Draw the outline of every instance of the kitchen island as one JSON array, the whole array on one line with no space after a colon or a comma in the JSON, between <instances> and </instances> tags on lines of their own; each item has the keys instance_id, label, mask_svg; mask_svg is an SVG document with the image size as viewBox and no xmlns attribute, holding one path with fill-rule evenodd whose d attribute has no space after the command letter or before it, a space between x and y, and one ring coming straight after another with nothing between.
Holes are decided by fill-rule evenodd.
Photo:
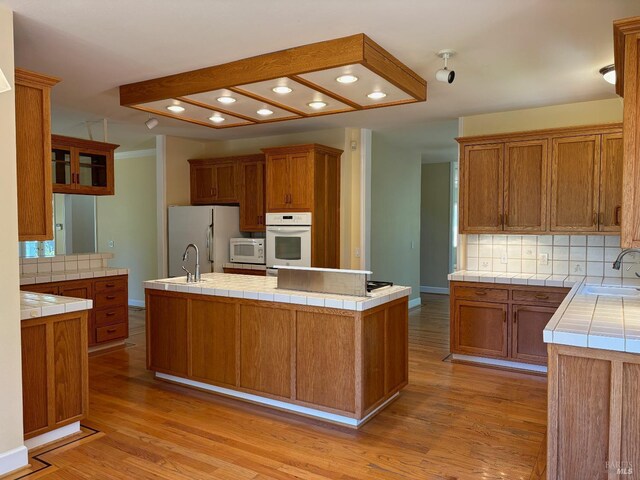
<instances>
[{"instance_id":1,"label":"kitchen island","mask_svg":"<svg viewBox=\"0 0 640 480\"><path fill-rule=\"evenodd\" d=\"M408 298L412 289L398 286L388 287L364 297L355 297L277 289L277 278L230 274L213 273L202 275L202 282L187 284L184 277L145 282L147 313L147 367L155 372L156 378L356 428L360 426L397 397L408 380Z\"/></svg>"}]
</instances>

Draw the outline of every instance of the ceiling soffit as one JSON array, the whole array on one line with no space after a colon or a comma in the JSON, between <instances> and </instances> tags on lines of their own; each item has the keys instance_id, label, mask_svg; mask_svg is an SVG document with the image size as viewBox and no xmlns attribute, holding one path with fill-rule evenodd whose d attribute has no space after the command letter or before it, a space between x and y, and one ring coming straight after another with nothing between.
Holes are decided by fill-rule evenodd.
<instances>
[{"instance_id":1,"label":"ceiling soffit","mask_svg":"<svg viewBox=\"0 0 640 480\"><path fill-rule=\"evenodd\" d=\"M216 129L260 124L426 101L426 81L364 34L356 35L325 41L191 71L120 86L120 105ZM350 74L358 79L352 83L339 83L336 78ZM274 87L288 87L290 93L275 93ZM172 112L166 108L172 105L182 107L182 112ZM221 103L218 98L233 98L232 103ZM380 98L370 98L369 93L381 92Z\"/></svg>"}]
</instances>

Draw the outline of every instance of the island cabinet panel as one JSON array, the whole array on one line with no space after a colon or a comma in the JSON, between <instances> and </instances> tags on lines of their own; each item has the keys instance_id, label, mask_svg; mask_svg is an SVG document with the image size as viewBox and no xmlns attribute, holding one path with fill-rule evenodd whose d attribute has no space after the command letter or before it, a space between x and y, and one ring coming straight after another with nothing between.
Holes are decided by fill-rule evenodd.
<instances>
[{"instance_id":1,"label":"island cabinet panel","mask_svg":"<svg viewBox=\"0 0 640 480\"><path fill-rule=\"evenodd\" d=\"M236 335L238 323L238 309L236 305L214 301L194 300L191 304L190 329L191 352L190 350L191 372L192 376L221 384L236 385Z\"/></svg>"},{"instance_id":2,"label":"island cabinet panel","mask_svg":"<svg viewBox=\"0 0 640 480\"><path fill-rule=\"evenodd\" d=\"M600 160L600 135L586 135L553 139L552 159L551 218L550 231L557 232L574 231L583 232L598 231L598 220Z\"/></svg>"},{"instance_id":3,"label":"island cabinet panel","mask_svg":"<svg viewBox=\"0 0 640 480\"><path fill-rule=\"evenodd\" d=\"M507 321L507 305L463 300L459 300L455 302L454 317L454 329L452 333L455 351L472 355L476 354L506 358L508 354Z\"/></svg>"},{"instance_id":4,"label":"island cabinet panel","mask_svg":"<svg viewBox=\"0 0 640 480\"><path fill-rule=\"evenodd\" d=\"M362 403L365 410L375 404L379 399L383 398L386 392L385 349L386 312L382 310L372 314L363 316L362 324L363 334L362 349L364 378L363 383Z\"/></svg>"},{"instance_id":5,"label":"island cabinet panel","mask_svg":"<svg viewBox=\"0 0 640 480\"><path fill-rule=\"evenodd\" d=\"M23 396L23 421L25 434L31 432L46 428L49 421L48 404L47 357L46 344L47 346L46 324L42 323L27 327L23 324L21 333L22 337L22 369L23 391L28 393L28 398Z\"/></svg>"},{"instance_id":6,"label":"island cabinet panel","mask_svg":"<svg viewBox=\"0 0 640 480\"><path fill-rule=\"evenodd\" d=\"M355 412L355 332L352 318L343 316L308 312L297 312L296 335L296 376L297 400L349 412ZM383 371L379 371L380 379Z\"/></svg>"},{"instance_id":7,"label":"island cabinet panel","mask_svg":"<svg viewBox=\"0 0 640 480\"><path fill-rule=\"evenodd\" d=\"M23 425L25 438L30 438L83 419L88 412L88 349L86 328L87 310L25 320L21 321L21 330L23 397Z\"/></svg>"},{"instance_id":8,"label":"island cabinet panel","mask_svg":"<svg viewBox=\"0 0 640 480\"><path fill-rule=\"evenodd\" d=\"M546 229L547 191L547 177L548 169L547 152L548 148L546 139L537 141L513 142L505 144L504 181L504 231L519 231L542 232Z\"/></svg>"},{"instance_id":9,"label":"island cabinet panel","mask_svg":"<svg viewBox=\"0 0 640 480\"><path fill-rule=\"evenodd\" d=\"M385 361L385 394L402 387L408 383L408 363L404 361L408 356L408 323L402 320L408 317L408 303L398 303L388 308L385 329L386 356Z\"/></svg>"},{"instance_id":10,"label":"island cabinet panel","mask_svg":"<svg viewBox=\"0 0 640 480\"><path fill-rule=\"evenodd\" d=\"M150 346L148 350L147 362L149 368L163 372L184 375L188 374L188 363L187 346L188 342L187 319L187 299L158 296L147 297L147 341Z\"/></svg>"},{"instance_id":11,"label":"island cabinet panel","mask_svg":"<svg viewBox=\"0 0 640 480\"><path fill-rule=\"evenodd\" d=\"M292 393L291 386L292 361L293 315L290 310L276 308L244 305L240 305L240 386L247 389L281 397L290 398Z\"/></svg>"},{"instance_id":12,"label":"island cabinet panel","mask_svg":"<svg viewBox=\"0 0 640 480\"><path fill-rule=\"evenodd\" d=\"M502 144L490 144L478 146L469 146L464 148L461 170L462 194L462 203L465 208L461 211L462 233L468 230L477 232L490 231L498 231L503 229L503 162L504 150Z\"/></svg>"}]
</instances>

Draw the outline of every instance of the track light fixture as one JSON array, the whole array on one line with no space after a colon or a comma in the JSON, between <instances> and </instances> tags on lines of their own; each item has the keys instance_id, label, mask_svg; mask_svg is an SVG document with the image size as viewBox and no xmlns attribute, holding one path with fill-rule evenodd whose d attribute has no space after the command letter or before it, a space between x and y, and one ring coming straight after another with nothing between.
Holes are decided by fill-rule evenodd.
<instances>
[{"instance_id":1,"label":"track light fixture","mask_svg":"<svg viewBox=\"0 0 640 480\"><path fill-rule=\"evenodd\" d=\"M444 68L437 71L436 74L436 78L438 81L445 82L451 84L454 82L455 76L455 70L448 70L447 63L448 59L455 55L455 51L448 49L438 51L437 55L444 60Z\"/></svg>"},{"instance_id":2,"label":"track light fixture","mask_svg":"<svg viewBox=\"0 0 640 480\"><path fill-rule=\"evenodd\" d=\"M150 130L156 127L159 123L158 119L150 116L145 122L146 127Z\"/></svg>"}]
</instances>

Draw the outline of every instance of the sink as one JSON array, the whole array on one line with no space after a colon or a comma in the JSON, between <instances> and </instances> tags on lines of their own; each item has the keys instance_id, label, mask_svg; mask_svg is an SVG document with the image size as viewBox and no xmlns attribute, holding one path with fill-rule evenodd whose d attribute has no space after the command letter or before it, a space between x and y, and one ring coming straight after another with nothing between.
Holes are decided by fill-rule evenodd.
<instances>
[{"instance_id":1,"label":"sink","mask_svg":"<svg viewBox=\"0 0 640 480\"><path fill-rule=\"evenodd\" d=\"M625 287L603 286L588 285L583 287L581 293L585 295L611 296L616 297L635 297L640 298L640 291L633 287Z\"/></svg>"}]
</instances>

